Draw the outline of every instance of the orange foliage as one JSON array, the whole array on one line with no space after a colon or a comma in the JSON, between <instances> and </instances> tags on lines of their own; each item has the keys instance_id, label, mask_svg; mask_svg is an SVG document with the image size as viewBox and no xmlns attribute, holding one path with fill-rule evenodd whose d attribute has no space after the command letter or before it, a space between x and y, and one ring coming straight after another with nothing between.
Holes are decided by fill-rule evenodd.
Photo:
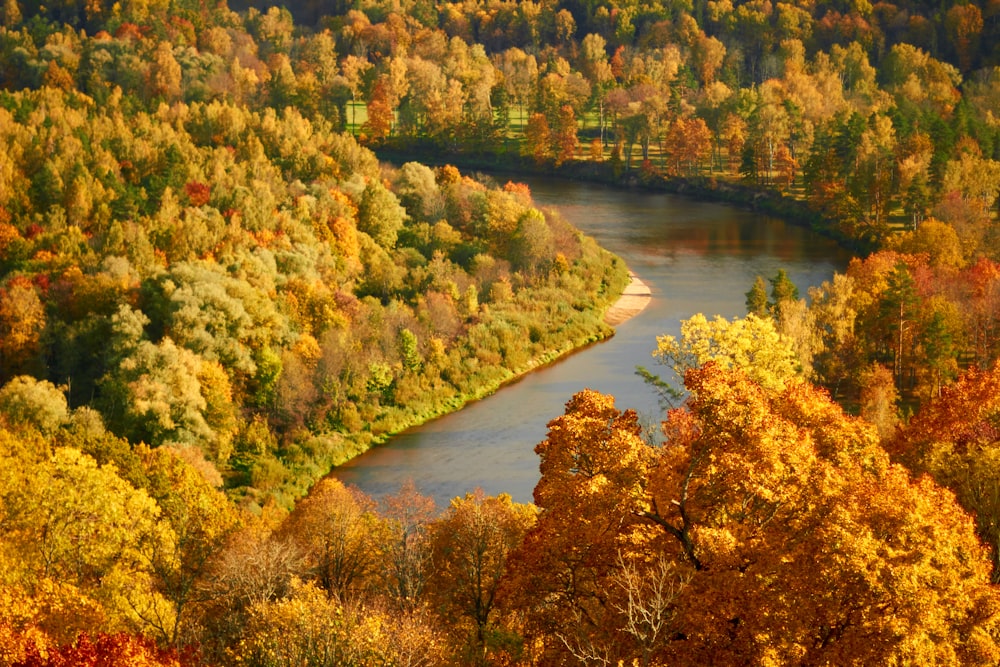
<instances>
[{"instance_id":1,"label":"orange foliage","mask_svg":"<svg viewBox=\"0 0 1000 667\"><path fill-rule=\"evenodd\" d=\"M779 392L765 390L740 373L710 364L688 372L685 385L693 395L686 408L671 411L663 427L668 441L659 449L644 443L634 414L615 411L611 400L593 392L579 393L567 406L566 415L551 422L548 439L540 445L542 478L535 492L542 514L513 559L503 603L525 614L528 639L536 641L545 665L562 659L618 661L678 665L741 664L754 655L764 664L861 664L873 662L991 664L1000 654L994 638L998 600L988 580L988 562L967 516L949 493L926 479L914 483L902 467L891 465L872 427L843 413L823 392L798 382Z\"/></svg>"}]
</instances>

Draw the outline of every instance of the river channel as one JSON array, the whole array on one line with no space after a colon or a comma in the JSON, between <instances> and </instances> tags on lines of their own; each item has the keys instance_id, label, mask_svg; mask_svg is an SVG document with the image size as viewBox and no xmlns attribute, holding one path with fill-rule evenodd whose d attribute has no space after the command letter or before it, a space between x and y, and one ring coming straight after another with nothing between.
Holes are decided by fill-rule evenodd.
<instances>
[{"instance_id":1,"label":"river channel","mask_svg":"<svg viewBox=\"0 0 1000 667\"><path fill-rule=\"evenodd\" d=\"M616 335L535 372L458 411L397 436L333 471L334 476L376 498L396 492L404 481L411 478L421 492L434 498L441 510L452 498L480 488L489 495L508 493L518 502L530 502L539 474L534 446L545 438L547 422L563 413L566 403L576 391L588 388L614 395L618 409L635 408L643 422L654 429L664 415L653 392L634 372L638 364L657 371L652 355L657 334L678 334L681 321L700 311L710 317L719 314L729 318L745 315L745 295L757 275L770 277L783 267L805 296L808 287L822 283L847 265L849 253L827 238L775 218L719 204L700 202L674 195L637 192L563 180L526 178L537 206L557 208L574 225L620 256L651 289L653 299L642 313L618 326Z\"/></svg>"}]
</instances>

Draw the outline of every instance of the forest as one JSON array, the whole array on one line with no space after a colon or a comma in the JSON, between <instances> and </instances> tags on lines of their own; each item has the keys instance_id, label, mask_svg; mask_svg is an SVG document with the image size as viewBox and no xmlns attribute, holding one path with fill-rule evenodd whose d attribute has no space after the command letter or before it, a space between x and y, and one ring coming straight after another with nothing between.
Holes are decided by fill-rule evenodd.
<instances>
[{"instance_id":1,"label":"forest","mask_svg":"<svg viewBox=\"0 0 1000 667\"><path fill-rule=\"evenodd\" d=\"M996 2L697 0L357 0L272 6L192 0L0 0L0 665L555 666L997 664L1000 659L1000 7ZM801 292L782 271L745 286L747 315L733 320L692 312L677 335L650 341L655 367L638 370L663 396L662 435L650 438L634 412L591 390L571 396L537 449L541 474L532 505L474 492L439 508L412 483L378 500L325 475L335 467L396 432L458 407L571 350L614 333L601 317L628 282L627 267L553 211L538 208L524 184L451 166L479 163L526 171L589 177L778 209L858 251L845 271Z\"/></svg>"}]
</instances>

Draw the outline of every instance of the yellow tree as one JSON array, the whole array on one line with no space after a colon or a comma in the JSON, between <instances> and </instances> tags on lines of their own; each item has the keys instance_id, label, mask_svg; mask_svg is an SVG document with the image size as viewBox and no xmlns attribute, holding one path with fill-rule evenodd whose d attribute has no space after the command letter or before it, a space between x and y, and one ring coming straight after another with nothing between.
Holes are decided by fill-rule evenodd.
<instances>
[{"instance_id":1,"label":"yellow tree","mask_svg":"<svg viewBox=\"0 0 1000 667\"><path fill-rule=\"evenodd\" d=\"M746 318L735 318L731 321L719 316L710 321L700 313L682 322L680 339L671 335L657 336L657 349L652 353L658 362L668 367L678 379L682 379L687 371L713 361L724 367L740 369L765 387L776 389L784 387L787 381L797 376L799 371L797 357L791 341L778 332L772 319L749 313Z\"/></svg>"},{"instance_id":2,"label":"yellow tree","mask_svg":"<svg viewBox=\"0 0 1000 667\"><path fill-rule=\"evenodd\" d=\"M147 559L160 540L170 536L158 523L159 509L150 497L119 478L113 465L98 466L93 459L72 448L59 448L49 457L36 458L16 446L25 435L10 439L0 437L0 523L5 527L0 542L0 585L12 606L0 614L0 623L28 623L58 644L70 642L80 630L116 632L140 627L132 604L141 600L143 606L164 606L164 601L153 589Z\"/></svg>"},{"instance_id":3,"label":"yellow tree","mask_svg":"<svg viewBox=\"0 0 1000 667\"><path fill-rule=\"evenodd\" d=\"M230 658L233 664L260 667L276 667L290 665L308 665L314 667L337 667L341 665L355 665L365 667L387 664L382 633L383 617L363 613L360 609L347 608L335 598L329 598L323 590L311 584L295 581L288 597L272 601L263 601L251 607L241 640L231 649Z\"/></svg>"},{"instance_id":4,"label":"yellow tree","mask_svg":"<svg viewBox=\"0 0 1000 667\"><path fill-rule=\"evenodd\" d=\"M149 557L149 569L154 575L154 589L169 602L169 610L165 612L164 607L135 603L135 608L149 628L164 642L176 646L195 638L193 632L201 595L208 587L207 575L213 562L222 552L230 536L238 526L238 516L234 507L222 492L217 489L175 449L162 447L146 452L144 461L149 493L158 503L162 523L169 528L164 538L156 544Z\"/></svg>"}]
</instances>

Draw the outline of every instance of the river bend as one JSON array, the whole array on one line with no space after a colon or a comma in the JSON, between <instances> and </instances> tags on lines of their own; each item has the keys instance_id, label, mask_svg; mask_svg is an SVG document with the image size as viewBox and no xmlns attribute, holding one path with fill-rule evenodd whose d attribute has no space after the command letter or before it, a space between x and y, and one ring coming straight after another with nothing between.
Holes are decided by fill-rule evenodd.
<instances>
[{"instance_id":1,"label":"river bend","mask_svg":"<svg viewBox=\"0 0 1000 667\"><path fill-rule=\"evenodd\" d=\"M332 475L376 498L396 491L405 480L412 478L421 492L433 497L441 510L454 497L479 488L491 495L508 492L516 502L530 502L539 474L534 446L545 437L547 422L563 413L565 404L574 393L586 387L614 395L619 409L634 408L652 429L663 417L654 394L634 372L637 364L656 370L651 355L657 334L678 334L681 320L699 312L730 317L745 315L745 295L757 275L770 277L783 267L805 296L808 287L819 284L847 265L849 253L827 238L775 218L721 204L700 202L675 195L629 191L592 184L551 179L527 178L537 205L557 207L570 222L622 258L651 289L652 301L642 313L620 325L615 336L532 373L461 410L405 432L336 469Z\"/></svg>"}]
</instances>

